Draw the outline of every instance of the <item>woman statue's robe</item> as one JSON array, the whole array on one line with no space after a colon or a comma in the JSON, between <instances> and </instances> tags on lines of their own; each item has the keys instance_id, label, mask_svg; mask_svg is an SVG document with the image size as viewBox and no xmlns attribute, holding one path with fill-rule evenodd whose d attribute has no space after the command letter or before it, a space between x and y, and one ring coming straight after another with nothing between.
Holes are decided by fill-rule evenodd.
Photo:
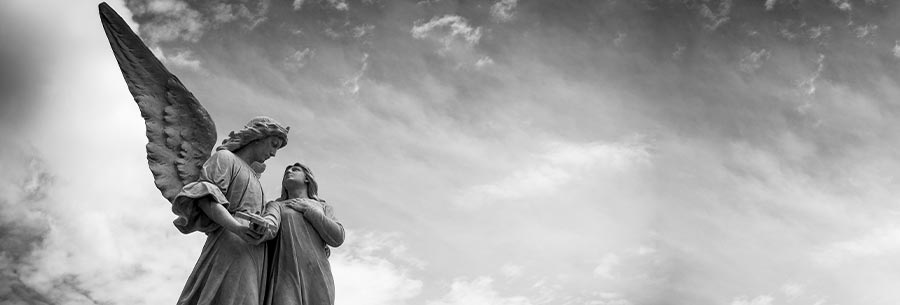
<instances>
[{"instance_id":1,"label":"woman statue's robe","mask_svg":"<svg viewBox=\"0 0 900 305\"><path fill-rule=\"evenodd\" d=\"M264 216L272 222L278 230L273 239L268 242L269 261L270 261L266 295L264 305L334 305L335 294L334 283L328 258L330 254L329 246L336 247L344 242L344 227L336 220L332 207L324 202L315 200L316 208L301 213L287 206L281 200L268 203Z\"/></svg>"},{"instance_id":2,"label":"woman statue's robe","mask_svg":"<svg viewBox=\"0 0 900 305\"><path fill-rule=\"evenodd\" d=\"M263 192L256 172L245 162L227 150L217 150L203 166L200 181L186 185L173 201L172 211L179 217L174 221L176 227L184 234L197 231L207 233L207 240L176 304L183 305L260 305L265 290L266 260L265 244L250 244L211 220L200 208L198 203L204 200L209 200L224 205L231 214L241 211L256 214L260 213L264 205Z\"/></svg>"}]
</instances>

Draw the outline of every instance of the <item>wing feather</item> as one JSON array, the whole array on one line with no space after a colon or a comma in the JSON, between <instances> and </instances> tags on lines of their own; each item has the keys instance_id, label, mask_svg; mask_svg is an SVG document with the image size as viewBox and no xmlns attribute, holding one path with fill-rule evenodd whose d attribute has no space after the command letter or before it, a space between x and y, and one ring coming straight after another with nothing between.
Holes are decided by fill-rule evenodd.
<instances>
[{"instance_id":1,"label":"wing feather","mask_svg":"<svg viewBox=\"0 0 900 305\"><path fill-rule=\"evenodd\" d=\"M138 105L146 126L148 163L157 187L166 199L171 201L184 185L198 179L204 162L208 159L216 140L215 125L207 112L188 89L181 82L177 77L170 73L117 13L104 2L98 6L103 27L128 87Z\"/></svg>"}]
</instances>

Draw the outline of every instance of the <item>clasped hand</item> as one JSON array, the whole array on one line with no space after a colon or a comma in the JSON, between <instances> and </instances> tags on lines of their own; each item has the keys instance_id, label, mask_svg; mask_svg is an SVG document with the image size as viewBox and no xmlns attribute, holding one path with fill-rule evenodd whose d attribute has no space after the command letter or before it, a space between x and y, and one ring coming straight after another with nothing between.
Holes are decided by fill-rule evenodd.
<instances>
[{"instance_id":1,"label":"clasped hand","mask_svg":"<svg viewBox=\"0 0 900 305\"><path fill-rule=\"evenodd\" d=\"M311 211L317 211L321 210L321 208L317 201L307 198L294 198L296 199L291 199L284 201L286 206L295 210L301 213L305 213Z\"/></svg>"}]
</instances>

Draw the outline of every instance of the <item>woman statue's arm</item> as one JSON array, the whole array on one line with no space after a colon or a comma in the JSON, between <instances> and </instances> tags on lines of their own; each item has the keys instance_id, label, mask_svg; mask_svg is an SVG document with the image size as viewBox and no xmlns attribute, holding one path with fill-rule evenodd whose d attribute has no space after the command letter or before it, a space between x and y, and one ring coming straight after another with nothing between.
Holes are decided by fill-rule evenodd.
<instances>
[{"instance_id":1,"label":"woman statue's arm","mask_svg":"<svg viewBox=\"0 0 900 305\"><path fill-rule=\"evenodd\" d=\"M322 239L328 246L337 247L343 243L345 232L342 224L338 222L334 215L332 207L328 204L324 204L324 210L317 207L318 203L310 199L293 200L288 206L302 213L304 217L316 230Z\"/></svg>"},{"instance_id":2,"label":"woman statue's arm","mask_svg":"<svg viewBox=\"0 0 900 305\"><path fill-rule=\"evenodd\" d=\"M310 209L303 215L317 231L326 244L333 247L339 247L344 241L345 232L343 226L334 216L332 207L326 204L324 211L317 209Z\"/></svg>"}]
</instances>

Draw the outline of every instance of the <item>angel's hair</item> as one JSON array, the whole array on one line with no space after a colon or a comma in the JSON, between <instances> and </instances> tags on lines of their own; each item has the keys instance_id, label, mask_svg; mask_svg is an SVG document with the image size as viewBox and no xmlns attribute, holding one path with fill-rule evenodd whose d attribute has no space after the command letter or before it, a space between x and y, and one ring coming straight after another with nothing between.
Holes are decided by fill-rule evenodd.
<instances>
[{"instance_id":1,"label":"angel's hair","mask_svg":"<svg viewBox=\"0 0 900 305\"><path fill-rule=\"evenodd\" d=\"M284 172L284 176L287 176L289 170L293 167L300 167L304 171L306 178L307 192L307 196L311 199L324 202L326 201L320 198L319 198L317 194L318 186L314 176L311 170L306 166L300 163L296 163L286 167ZM281 198L280 196L279 200L286 200L288 196L287 189L282 184Z\"/></svg>"},{"instance_id":2,"label":"angel's hair","mask_svg":"<svg viewBox=\"0 0 900 305\"><path fill-rule=\"evenodd\" d=\"M216 150L228 150L234 152L254 141L262 139L271 136L279 137L282 141L282 149L287 143L287 137L290 127L285 126L271 118L261 116L252 119L239 131L230 133L227 139L223 140L222 145L216 148Z\"/></svg>"}]
</instances>

